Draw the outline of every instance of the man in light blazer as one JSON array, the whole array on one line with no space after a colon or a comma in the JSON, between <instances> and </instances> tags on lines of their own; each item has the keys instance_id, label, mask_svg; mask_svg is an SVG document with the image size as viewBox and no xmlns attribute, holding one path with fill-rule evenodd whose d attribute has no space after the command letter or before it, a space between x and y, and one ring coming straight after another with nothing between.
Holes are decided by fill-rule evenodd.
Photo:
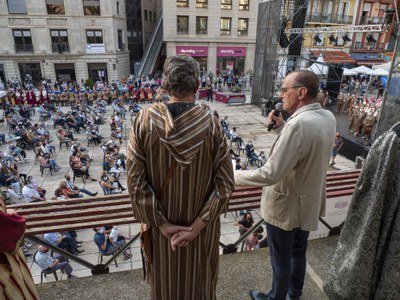
<instances>
[{"instance_id":1,"label":"man in light blazer","mask_svg":"<svg viewBox=\"0 0 400 300\"><path fill-rule=\"evenodd\" d=\"M289 74L284 81L281 88L281 97L283 104L283 109L292 114L285 123L281 116L275 117L271 111L268 119L270 123L275 122L274 129L279 135L271 148L269 158L263 167L252 171L235 171L235 185L240 186L263 186L263 192L261 202L261 213L267 224L267 234L273 272L273 281L271 290L266 294L257 290L250 291L251 299L285 300L288 293L290 300L298 299L302 294L306 265L306 251L309 232L317 229L319 216L325 215L325 189L326 173L330 157L332 144L335 138L336 124L335 118L331 112L323 109L316 99L319 87L319 80L313 72L307 71L297 71Z\"/></svg>"}]
</instances>

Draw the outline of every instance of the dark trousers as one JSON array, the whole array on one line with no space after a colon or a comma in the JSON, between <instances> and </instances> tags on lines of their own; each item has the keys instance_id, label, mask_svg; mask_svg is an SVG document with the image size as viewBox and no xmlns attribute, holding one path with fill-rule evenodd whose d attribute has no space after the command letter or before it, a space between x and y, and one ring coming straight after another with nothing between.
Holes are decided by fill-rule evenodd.
<instances>
[{"instance_id":1,"label":"dark trousers","mask_svg":"<svg viewBox=\"0 0 400 300\"><path fill-rule=\"evenodd\" d=\"M73 270L71 266L64 256L58 256L55 258L59 260L59 263L57 264L52 268L48 268L49 272L49 273L60 269L64 271L68 276L70 276Z\"/></svg>"},{"instance_id":2,"label":"dark trousers","mask_svg":"<svg viewBox=\"0 0 400 300\"><path fill-rule=\"evenodd\" d=\"M64 249L68 252L74 254L76 253L77 249L75 239L72 237L67 237L63 239L62 242L57 245L59 248Z\"/></svg>"},{"instance_id":3,"label":"dark trousers","mask_svg":"<svg viewBox=\"0 0 400 300\"><path fill-rule=\"evenodd\" d=\"M208 92L207 95L207 101L211 101L212 103L213 99L213 93L212 92Z\"/></svg>"},{"instance_id":4,"label":"dark trousers","mask_svg":"<svg viewBox=\"0 0 400 300\"><path fill-rule=\"evenodd\" d=\"M300 229L294 229L290 231L286 231L267 223L266 227L272 267L273 273L273 278L272 287L268 295L270 300L285 300L288 292L290 299L299 299L302 293L306 268L306 258L307 240L309 235L309 231L304 231Z\"/></svg>"}]
</instances>

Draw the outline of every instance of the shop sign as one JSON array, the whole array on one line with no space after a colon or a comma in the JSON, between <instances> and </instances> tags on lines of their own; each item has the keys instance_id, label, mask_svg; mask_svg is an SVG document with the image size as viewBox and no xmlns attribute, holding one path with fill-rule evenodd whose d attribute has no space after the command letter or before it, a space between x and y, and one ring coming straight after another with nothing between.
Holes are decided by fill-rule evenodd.
<instances>
[{"instance_id":1,"label":"shop sign","mask_svg":"<svg viewBox=\"0 0 400 300\"><path fill-rule=\"evenodd\" d=\"M245 57L246 55L246 47L218 47L217 50L217 56L220 57Z\"/></svg>"},{"instance_id":2,"label":"shop sign","mask_svg":"<svg viewBox=\"0 0 400 300\"><path fill-rule=\"evenodd\" d=\"M208 47L204 46L177 46L176 49L176 53L179 54L186 54L195 57L207 57L208 55Z\"/></svg>"},{"instance_id":3,"label":"shop sign","mask_svg":"<svg viewBox=\"0 0 400 300\"><path fill-rule=\"evenodd\" d=\"M103 44L86 44L86 53L90 54L93 53L105 53L105 45Z\"/></svg>"},{"instance_id":4,"label":"shop sign","mask_svg":"<svg viewBox=\"0 0 400 300\"><path fill-rule=\"evenodd\" d=\"M362 61L363 60L372 60L370 61L377 60L382 60L381 54L377 53L352 53L351 55L354 60Z\"/></svg>"}]
</instances>

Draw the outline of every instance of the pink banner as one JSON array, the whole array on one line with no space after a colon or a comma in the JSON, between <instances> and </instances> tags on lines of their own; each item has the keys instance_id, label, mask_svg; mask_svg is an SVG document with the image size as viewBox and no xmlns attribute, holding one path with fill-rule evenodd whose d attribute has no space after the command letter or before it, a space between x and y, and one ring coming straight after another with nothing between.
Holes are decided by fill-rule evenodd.
<instances>
[{"instance_id":1,"label":"pink banner","mask_svg":"<svg viewBox=\"0 0 400 300\"><path fill-rule=\"evenodd\" d=\"M204 46L177 46L176 49L176 53L179 54L186 54L195 57L195 56L199 57L207 57L208 55L208 47Z\"/></svg>"},{"instance_id":2,"label":"pink banner","mask_svg":"<svg viewBox=\"0 0 400 300\"><path fill-rule=\"evenodd\" d=\"M220 57L242 57L246 56L246 47L218 47L217 50L217 56Z\"/></svg>"}]
</instances>

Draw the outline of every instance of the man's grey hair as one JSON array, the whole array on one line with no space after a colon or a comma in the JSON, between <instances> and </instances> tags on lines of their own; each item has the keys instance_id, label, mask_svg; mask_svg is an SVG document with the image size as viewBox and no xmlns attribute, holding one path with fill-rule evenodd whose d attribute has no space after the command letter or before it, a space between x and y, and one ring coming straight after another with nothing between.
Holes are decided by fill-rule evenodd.
<instances>
[{"instance_id":1,"label":"man's grey hair","mask_svg":"<svg viewBox=\"0 0 400 300\"><path fill-rule=\"evenodd\" d=\"M200 67L198 62L194 60L191 56L179 54L180 55L172 56L167 58L164 64L163 81L163 86L166 91L172 96L179 98L184 98L193 94L194 94L196 86L198 83L200 72Z\"/></svg>"}]
</instances>

